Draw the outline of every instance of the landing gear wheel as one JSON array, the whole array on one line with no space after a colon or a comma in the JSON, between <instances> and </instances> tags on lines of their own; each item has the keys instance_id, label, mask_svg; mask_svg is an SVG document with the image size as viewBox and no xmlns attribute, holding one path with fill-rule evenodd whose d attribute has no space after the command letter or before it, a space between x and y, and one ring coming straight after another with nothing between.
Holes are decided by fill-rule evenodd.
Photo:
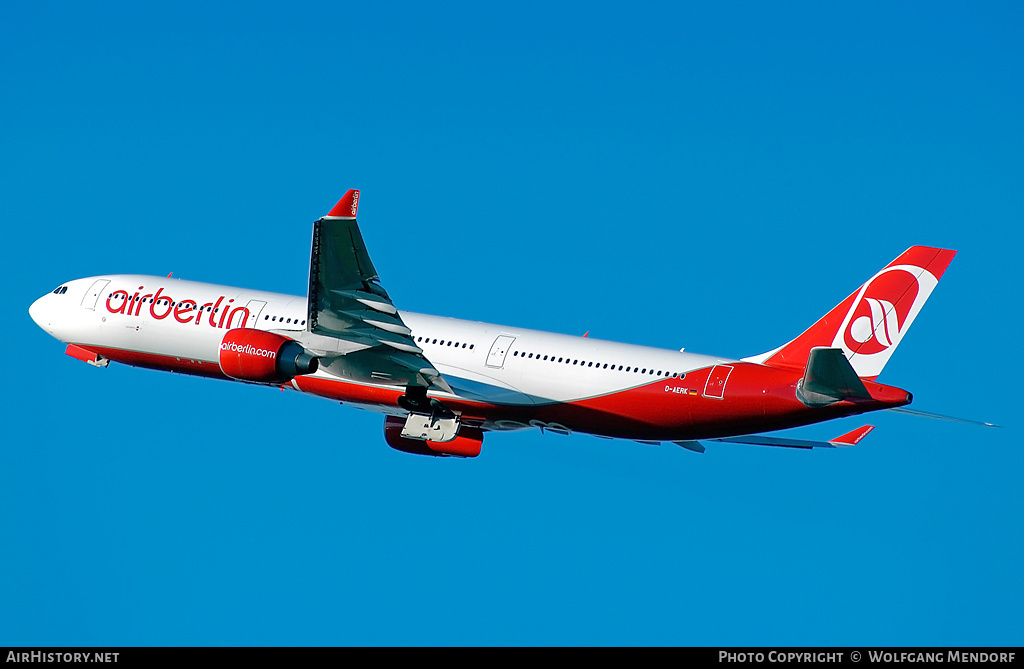
<instances>
[{"instance_id":1,"label":"landing gear wheel","mask_svg":"<svg viewBox=\"0 0 1024 669\"><path fill-rule=\"evenodd\" d=\"M406 389L406 394L399 397L397 401L400 407L412 413L429 414L432 412L431 400L427 397L427 388L416 386L411 386Z\"/></svg>"}]
</instances>

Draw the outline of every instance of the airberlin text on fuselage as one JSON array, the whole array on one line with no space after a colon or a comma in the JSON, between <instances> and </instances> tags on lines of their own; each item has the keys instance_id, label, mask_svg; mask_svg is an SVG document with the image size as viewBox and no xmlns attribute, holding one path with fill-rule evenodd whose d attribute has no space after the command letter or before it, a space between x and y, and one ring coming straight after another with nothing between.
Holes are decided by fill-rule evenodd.
<instances>
[{"instance_id":1,"label":"airberlin text on fuselage","mask_svg":"<svg viewBox=\"0 0 1024 669\"><path fill-rule=\"evenodd\" d=\"M145 287L139 286L138 290L131 297L126 290L116 290L106 299L106 307L110 313L118 313L130 316L139 316L144 303L149 305L148 312L155 320L162 320L172 315L177 322L183 324L193 323L199 325L204 322L215 328L230 327L237 314L242 313L242 318L235 327L244 326L248 320L251 312L243 306L230 309L234 299L229 299L223 310L219 309L226 296L219 296L216 302L208 302L201 305L196 300L186 299L177 302L164 293L163 287L157 289L155 293L141 294ZM204 313L209 313L208 318L203 318Z\"/></svg>"}]
</instances>

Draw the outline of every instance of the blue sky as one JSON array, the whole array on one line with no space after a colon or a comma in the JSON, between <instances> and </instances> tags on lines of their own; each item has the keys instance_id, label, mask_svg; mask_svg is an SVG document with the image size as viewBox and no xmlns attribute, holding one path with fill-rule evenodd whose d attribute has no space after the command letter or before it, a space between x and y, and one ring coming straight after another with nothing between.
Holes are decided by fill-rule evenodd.
<instances>
[{"instance_id":1,"label":"blue sky","mask_svg":"<svg viewBox=\"0 0 1024 669\"><path fill-rule=\"evenodd\" d=\"M388 3L218 4L5 4L0 10L0 155L8 383L2 393L6 433L0 456L0 645L406 644L1020 645L1023 641L1021 442L1017 402L1024 119L1024 9L1016 3L699 4L519 3L509 5ZM767 351L789 340L911 244L956 248L959 254L879 380L913 391L917 409L1003 423L997 431L887 413L870 417L877 430L855 448L811 453L720 444L701 456L673 447L534 433L489 435L478 460L418 459L386 448L379 416L290 393L114 366L100 371L71 358L27 317L28 304L68 278L138 271L299 294L305 291L311 224L351 186L362 189L359 221L384 286L403 309L736 357ZM828 439L864 423L851 419L787 432L799 438Z\"/></svg>"}]
</instances>

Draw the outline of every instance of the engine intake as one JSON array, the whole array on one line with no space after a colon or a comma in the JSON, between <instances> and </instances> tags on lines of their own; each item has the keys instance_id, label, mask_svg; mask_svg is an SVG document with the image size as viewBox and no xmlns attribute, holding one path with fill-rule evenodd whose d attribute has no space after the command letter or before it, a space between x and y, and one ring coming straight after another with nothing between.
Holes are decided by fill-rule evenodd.
<instances>
[{"instance_id":1,"label":"engine intake","mask_svg":"<svg viewBox=\"0 0 1024 669\"><path fill-rule=\"evenodd\" d=\"M226 333L220 345L219 362L222 372L229 377L240 380L265 383L276 383L288 381L297 376L316 372L319 366L319 360L301 346L298 342L283 336L260 330L245 328L237 328Z\"/></svg>"}]
</instances>

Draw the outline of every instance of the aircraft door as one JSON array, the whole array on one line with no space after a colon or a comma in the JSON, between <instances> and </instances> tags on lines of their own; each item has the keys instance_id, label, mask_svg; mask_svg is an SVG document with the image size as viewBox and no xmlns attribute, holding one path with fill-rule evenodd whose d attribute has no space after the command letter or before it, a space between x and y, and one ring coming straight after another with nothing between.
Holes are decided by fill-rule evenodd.
<instances>
[{"instance_id":1,"label":"aircraft door","mask_svg":"<svg viewBox=\"0 0 1024 669\"><path fill-rule=\"evenodd\" d=\"M715 365L711 371L707 380L703 394L706 398L723 399L726 384L730 375L733 370L733 366L723 365Z\"/></svg>"},{"instance_id":2,"label":"aircraft door","mask_svg":"<svg viewBox=\"0 0 1024 669\"><path fill-rule=\"evenodd\" d=\"M86 309L94 310L100 296L110 282L109 280L101 279L95 281L92 285L86 292L82 299L81 306Z\"/></svg>"},{"instance_id":3,"label":"aircraft door","mask_svg":"<svg viewBox=\"0 0 1024 669\"><path fill-rule=\"evenodd\" d=\"M511 343L515 340L515 337L504 335L497 337L488 354L486 362L486 367L497 368L501 368L503 364Z\"/></svg>"},{"instance_id":4,"label":"aircraft door","mask_svg":"<svg viewBox=\"0 0 1024 669\"><path fill-rule=\"evenodd\" d=\"M237 311L237 316L232 316L231 321L228 325L229 328L255 328L257 323L259 323L259 315L266 303L262 300L252 299L246 303L246 308L249 312L249 318L244 320L245 311Z\"/></svg>"}]
</instances>

